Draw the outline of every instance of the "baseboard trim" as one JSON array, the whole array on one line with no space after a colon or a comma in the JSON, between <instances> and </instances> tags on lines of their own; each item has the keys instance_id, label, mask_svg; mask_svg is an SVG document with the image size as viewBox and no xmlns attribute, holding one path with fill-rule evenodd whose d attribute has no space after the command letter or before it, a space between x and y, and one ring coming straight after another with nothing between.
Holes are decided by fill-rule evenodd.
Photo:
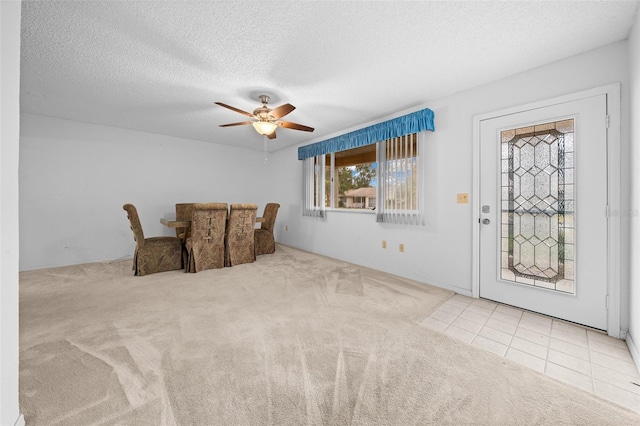
<instances>
[{"instance_id":1,"label":"baseboard trim","mask_svg":"<svg viewBox=\"0 0 640 426\"><path fill-rule=\"evenodd\" d=\"M14 424L14 426L25 426L25 422L24 417L22 413L21 412L18 418Z\"/></svg>"},{"instance_id":2,"label":"baseboard trim","mask_svg":"<svg viewBox=\"0 0 640 426\"><path fill-rule=\"evenodd\" d=\"M634 343L630 333L627 332L625 340L627 344L633 360L637 370L640 372L640 353L638 350L638 348Z\"/></svg>"},{"instance_id":3,"label":"baseboard trim","mask_svg":"<svg viewBox=\"0 0 640 426\"><path fill-rule=\"evenodd\" d=\"M276 241L276 244L282 246L291 248L336 260L337 261L348 263L358 266L367 268L409 279L424 284L455 292L455 293L470 297L473 297L471 291L471 290L431 280L426 281L422 278L413 276L402 275L396 271L392 271L385 268L381 268L379 265L359 263L354 261L337 258L327 254L311 251L311 250L293 245L281 243Z\"/></svg>"}]
</instances>

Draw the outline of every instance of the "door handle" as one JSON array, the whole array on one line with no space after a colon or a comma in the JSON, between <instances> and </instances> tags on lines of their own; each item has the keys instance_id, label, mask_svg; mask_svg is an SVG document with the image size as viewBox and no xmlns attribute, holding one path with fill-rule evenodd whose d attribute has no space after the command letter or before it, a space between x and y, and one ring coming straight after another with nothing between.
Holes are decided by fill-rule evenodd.
<instances>
[{"instance_id":1,"label":"door handle","mask_svg":"<svg viewBox=\"0 0 640 426\"><path fill-rule=\"evenodd\" d=\"M490 224L490 219L486 218L482 220L482 223L486 225Z\"/></svg>"}]
</instances>

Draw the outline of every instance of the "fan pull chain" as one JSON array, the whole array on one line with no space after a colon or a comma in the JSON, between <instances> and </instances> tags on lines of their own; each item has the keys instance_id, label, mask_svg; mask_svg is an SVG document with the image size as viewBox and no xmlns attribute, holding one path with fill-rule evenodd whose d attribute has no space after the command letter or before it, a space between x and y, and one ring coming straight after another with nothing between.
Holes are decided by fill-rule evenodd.
<instances>
[{"instance_id":1,"label":"fan pull chain","mask_svg":"<svg viewBox=\"0 0 640 426\"><path fill-rule=\"evenodd\" d=\"M264 164L267 164L268 160L267 142L267 138L268 139L266 135L263 136L264 154Z\"/></svg>"}]
</instances>

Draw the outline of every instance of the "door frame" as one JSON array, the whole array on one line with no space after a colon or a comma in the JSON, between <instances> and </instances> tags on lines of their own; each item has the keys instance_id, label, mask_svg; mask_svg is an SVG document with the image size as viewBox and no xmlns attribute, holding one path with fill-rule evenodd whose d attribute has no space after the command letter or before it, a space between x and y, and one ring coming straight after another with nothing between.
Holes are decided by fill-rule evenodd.
<instances>
[{"instance_id":1,"label":"door frame","mask_svg":"<svg viewBox=\"0 0 640 426\"><path fill-rule=\"evenodd\" d=\"M479 115L473 117L473 150L472 221L472 298L479 298L480 282L480 169L480 129L481 122L503 116L577 100L598 95L605 94L607 101L607 116L602 119L608 120L607 131L607 194L608 202L603 214L608 217L607 230L607 281L606 285L607 299L607 332L609 336L617 338L625 338L620 328L620 269L621 265L620 256L620 215L611 213L620 211L620 144L621 132L620 109L620 83L613 83L608 85L503 109Z\"/></svg>"}]
</instances>

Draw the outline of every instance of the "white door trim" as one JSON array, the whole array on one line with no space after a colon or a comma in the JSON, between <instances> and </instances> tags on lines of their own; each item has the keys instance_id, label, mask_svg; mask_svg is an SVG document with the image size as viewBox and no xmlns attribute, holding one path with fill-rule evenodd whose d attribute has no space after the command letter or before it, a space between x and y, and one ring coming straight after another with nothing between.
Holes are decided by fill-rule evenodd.
<instances>
[{"instance_id":1,"label":"white door trim","mask_svg":"<svg viewBox=\"0 0 640 426\"><path fill-rule=\"evenodd\" d=\"M480 272L480 128L482 121L520 112L549 106L603 94L607 95L607 112L609 119L607 138L608 211L602 213L608 216L607 231L608 235L607 252L607 292L608 298L607 331L610 336L617 338L624 337L620 329L620 240L620 208L620 82L574 93L474 116L473 121L473 154L472 221L472 297L479 298Z\"/></svg>"}]
</instances>

